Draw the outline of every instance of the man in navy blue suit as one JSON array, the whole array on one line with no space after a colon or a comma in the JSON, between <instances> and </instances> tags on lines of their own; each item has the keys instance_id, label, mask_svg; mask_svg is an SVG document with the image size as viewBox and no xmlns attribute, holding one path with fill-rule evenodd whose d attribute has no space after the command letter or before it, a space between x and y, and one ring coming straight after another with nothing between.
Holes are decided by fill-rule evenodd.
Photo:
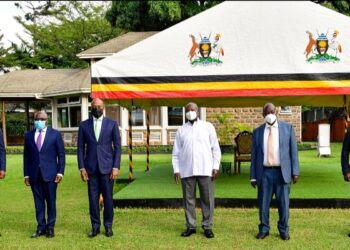
<instances>
[{"instance_id":1,"label":"man in navy blue suit","mask_svg":"<svg viewBox=\"0 0 350 250\"><path fill-rule=\"evenodd\" d=\"M265 123L254 130L253 134L252 151L250 173L250 178L251 184L254 188L258 185L259 220L260 218L259 232L256 236L257 239L263 239L269 235L269 210L272 197L275 195L277 201L279 217L278 226L280 237L284 240L290 240L288 221L289 217L289 202L290 184L292 180L294 184L298 181L299 169L298 153L294 129L291 124L277 120L275 106L271 103L266 103L263 109L263 115Z\"/></svg>"},{"instance_id":2,"label":"man in navy blue suit","mask_svg":"<svg viewBox=\"0 0 350 250\"><path fill-rule=\"evenodd\" d=\"M350 167L349 162L350 144L350 128L348 128L343 141L341 155L341 165L342 169L343 177L346 182L350 182ZM350 233L348 235L350 238Z\"/></svg>"},{"instance_id":3,"label":"man in navy blue suit","mask_svg":"<svg viewBox=\"0 0 350 250\"><path fill-rule=\"evenodd\" d=\"M6 175L6 153L4 144L3 135L0 129L0 179L4 179ZM1 237L1 233L0 235Z\"/></svg>"},{"instance_id":4,"label":"man in navy blue suit","mask_svg":"<svg viewBox=\"0 0 350 250\"><path fill-rule=\"evenodd\" d=\"M104 207L103 222L105 229L105 235L110 238L113 234L112 227L114 211L113 210L113 190L114 182L119 174L121 153L120 137L118 125L116 121L107 118L103 116L104 102L100 99L94 99L91 104L91 112L93 117L82 122L79 127L78 138L78 163L82 180L88 183L89 209L92 229L88 236L91 238L97 236L100 232L100 219L99 198L101 193L103 197Z\"/></svg>"},{"instance_id":5,"label":"man in navy blue suit","mask_svg":"<svg viewBox=\"0 0 350 250\"><path fill-rule=\"evenodd\" d=\"M50 238L54 237L54 228L56 220L56 196L57 186L61 181L64 173L65 163L65 152L62 137L60 132L54 129L47 127L47 114L43 111L38 111L34 117L34 123L35 129L27 132L24 139L24 156L23 160L24 164L24 176L26 185L30 186L33 194L36 212L37 229L31 237L36 238L42 235L46 234L46 237ZM47 220L45 217L45 211L47 207Z\"/></svg>"}]
</instances>

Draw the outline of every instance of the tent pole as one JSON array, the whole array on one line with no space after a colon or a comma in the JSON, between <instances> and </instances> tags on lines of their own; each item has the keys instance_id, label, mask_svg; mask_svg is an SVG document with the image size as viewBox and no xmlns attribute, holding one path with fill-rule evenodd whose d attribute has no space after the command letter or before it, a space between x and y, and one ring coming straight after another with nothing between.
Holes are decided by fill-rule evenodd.
<instances>
[{"instance_id":1,"label":"tent pole","mask_svg":"<svg viewBox=\"0 0 350 250\"><path fill-rule=\"evenodd\" d=\"M129 150L128 148L129 160L129 182L133 180L133 168L132 151L132 108L131 108L127 111L129 111L129 120L128 118L129 131L128 136L129 134L128 144Z\"/></svg>"},{"instance_id":2,"label":"tent pole","mask_svg":"<svg viewBox=\"0 0 350 250\"><path fill-rule=\"evenodd\" d=\"M146 168L145 172L149 172L149 163L150 147L150 111L148 108L146 111L146 124L147 128L146 139L146 155L147 153L146 160Z\"/></svg>"}]
</instances>

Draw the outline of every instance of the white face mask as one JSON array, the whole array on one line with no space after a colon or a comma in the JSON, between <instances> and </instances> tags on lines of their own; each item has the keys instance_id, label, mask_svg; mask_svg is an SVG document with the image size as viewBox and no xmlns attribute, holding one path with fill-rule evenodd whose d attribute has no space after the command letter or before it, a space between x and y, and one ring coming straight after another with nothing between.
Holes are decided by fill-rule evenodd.
<instances>
[{"instance_id":1,"label":"white face mask","mask_svg":"<svg viewBox=\"0 0 350 250\"><path fill-rule=\"evenodd\" d=\"M197 117L197 113L194 111L188 111L186 114L186 118L191 121L195 120Z\"/></svg>"},{"instance_id":2,"label":"white face mask","mask_svg":"<svg viewBox=\"0 0 350 250\"><path fill-rule=\"evenodd\" d=\"M269 124L273 124L276 120L277 118L275 114L269 114L265 116L265 121Z\"/></svg>"}]
</instances>

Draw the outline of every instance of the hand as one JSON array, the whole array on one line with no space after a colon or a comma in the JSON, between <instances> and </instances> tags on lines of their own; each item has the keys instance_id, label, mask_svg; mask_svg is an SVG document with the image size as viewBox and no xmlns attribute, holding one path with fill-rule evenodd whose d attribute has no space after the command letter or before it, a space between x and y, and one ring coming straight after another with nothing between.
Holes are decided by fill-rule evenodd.
<instances>
[{"instance_id":1,"label":"hand","mask_svg":"<svg viewBox=\"0 0 350 250\"><path fill-rule=\"evenodd\" d=\"M26 178L25 177L24 182L26 186L31 186L29 179L30 178Z\"/></svg>"},{"instance_id":2,"label":"hand","mask_svg":"<svg viewBox=\"0 0 350 250\"><path fill-rule=\"evenodd\" d=\"M2 170L0 172L0 179L4 179L6 175L6 172Z\"/></svg>"},{"instance_id":3,"label":"hand","mask_svg":"<svg viewBox=\"0 0 350 250\"><path fill-rule=\"evenodd\" d=\"M256 181L252 181L250 182L252 187L255 189L257 185L257 182Z\"/></svg>"},{"instance_id":4,"label":"hand","mask_svg":"<svg viewBox=\"0 0 350 250\"><path fill-rule=\"evenodd\" d=\"M61 182L62 178L62 176L58 175L56 175L55 182L55 183L59 184Z\"/></svg>"},{"instance_id":5,"label":"hand","mask_svg":"<svg viewBox=\"0 0 350 250\"><path fill-rule=\"evenodd\" d=\"M87 181L89 180L87 171L84 169L80 171L82 181L86 182Z\"/></svg>"},{"instance_id":6,"label":"hand","mask_svg":"<svg viewBox=\"0 0 350 250\"><path fill-rule=\"evenodd\" d=\"M212 171L212 181L217 179L218 175L218 170L214 169Z\"/></svg>"},{"instance_id":7,"label":"hand","mask_svg":"<svg viewBox=\"0 0 350 250\"><path fill-rule=\"evenodd\" d=\"M344 175L344 180L348 182L350 182L350 172L345 174Z\"/></svg>"},{"instance_id":8,"label":"hand","mask_svg":"<svg viewBox=\"0 0 350 250\"><path fill-rule=\"evenodd\" d=\"M176 184L179 184L180 182L180 177L181 179L180 173L175 173L174 176Z\"/></svg>"},{"instance_id":9,"label":"hand","mask_svg":"<svg viewBox=\"0 0 350 250\"><path fill-rule=\"evenodd\" d=\"M296 184L298 182L299 176L293 176L293 184Z\"/></svg>"},{"instance_id":10,"label":"hand","mask_svg":"<svg viewBox=\"0 0 350 250\"><path fill-rule=\"evenodd\" d=\"M113 169L110 175L110 180L116 180L119 175L119 169L117 168L113 168Z\"/></svg>"}]
</instances>

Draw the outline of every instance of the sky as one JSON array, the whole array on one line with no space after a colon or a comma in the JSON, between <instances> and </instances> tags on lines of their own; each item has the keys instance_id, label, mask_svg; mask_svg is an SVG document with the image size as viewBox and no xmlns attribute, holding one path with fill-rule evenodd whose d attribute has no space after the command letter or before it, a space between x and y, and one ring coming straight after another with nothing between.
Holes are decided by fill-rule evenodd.
<instances>
[{"instance_id":1,"label":"sky","mask_svg":"<svg viewBox=\"0 0 350 250\"><path fill-rule=\"evenodd\" d=\"M10 45L10 41L12 41L19 44L20 40L16 37L16 33L17 33L23 37L23 38L28 39L29 37L25 32L23 28L13 17L17 15L22 15L22 11L18 9L14 6L14 1L0 1L0 34L4 35L2 42L4 45L4 47L8 47Z\"/></svg>"}]
</instances>

